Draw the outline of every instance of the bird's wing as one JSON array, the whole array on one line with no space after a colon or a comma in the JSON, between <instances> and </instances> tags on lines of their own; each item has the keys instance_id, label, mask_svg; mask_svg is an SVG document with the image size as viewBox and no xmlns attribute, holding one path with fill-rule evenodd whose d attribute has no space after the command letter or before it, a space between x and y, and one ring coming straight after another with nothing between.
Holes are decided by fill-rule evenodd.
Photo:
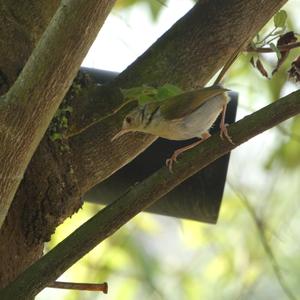
<instances>
[{"instance_id":1,"label":"bird's wing","mask_svg":"<svg viewBox=\"0 0 300 300\"><path fill-rule=\"evenodd\" d=\"M178 119L182 118L196 110L198 108L210 98L216 96L230 90L217 86L210 86L212 87L203 88L191 91L163 100L160 105L160 111L162 116L167 120Z\"/></svg>"}]
</instances>

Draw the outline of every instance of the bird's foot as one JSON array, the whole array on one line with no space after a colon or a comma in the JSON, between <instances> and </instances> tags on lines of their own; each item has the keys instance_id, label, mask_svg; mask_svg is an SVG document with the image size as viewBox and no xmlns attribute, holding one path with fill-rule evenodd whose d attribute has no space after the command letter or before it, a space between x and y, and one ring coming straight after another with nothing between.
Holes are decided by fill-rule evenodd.
<instances>
[{"instance_id":1,"label":"bird's foot","mask_svg":"<svg viewBox=\"0 0 300 300\"><path fill-rule=\"evenodd\" d=\"M168 159L166 161L166 165L169 169L170 172L173 173L172 167L174 162L177 162L177 157L182 153L188 150L193 148L201 143L207 139L211 136L209 133L210 132L205 132L203 133L202 134L202 139L195 142L191 144L184 147L178 149L174 151L173 155Z\"/></svg>"},{"instance_id":2,"label":"bird's foot","mask_svg":"<svg viewBox=\"0 0 300 300\"><path fill-rule=\"evenodd\" d=\"M224 136L231 144L235 145L235 144L232 140L232 139L229 134L227 128L228 124L225 123L221 123L220 128L220 137L223 141L224 140Z\"/></svg>"},{"instance_id":3,"label":"bird's foot","mask_svg":"<svg viewBox=\"0 0 300 300\"><path fill-rule=\"evenodd\" d=\"M177 162L177 156L180 154L178 153L177 155L176 151L175 151L171 157L166 160L166 165L168 168L171 174L172 172L173 174L173 169L172 169L174 161L175 162Z\"/></svg>"}]
</instances>

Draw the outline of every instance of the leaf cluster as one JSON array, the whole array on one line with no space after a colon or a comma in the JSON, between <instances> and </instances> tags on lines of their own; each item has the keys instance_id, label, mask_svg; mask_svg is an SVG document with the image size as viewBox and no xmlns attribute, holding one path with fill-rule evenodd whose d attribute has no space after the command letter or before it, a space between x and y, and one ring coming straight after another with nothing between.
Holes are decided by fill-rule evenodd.
<instances>
[{"instance_id":1,"label":"leaf cluster","mask_svg":"<svg viewBox=\"0 0 300 300\"><path fill-rule=\"evenodd\" d=\"M287 18L288 16L286 10L281 10L277 12L273 19L274 27L269 33L262 37L261 37L259 33L257 34L255 39L251 43L250 48L257 51L257 53L251 57L250 62L254 68L255 68L265 77L269 79L270 77L264 65L260 52L265 52L262 50L266 50L265 46L268 46L270 50L276 53L277 59L277 63L271 74L273 76L277 72L280 67L285 61L294 45L297 41L296 33L292 31L287 31ZM294 74L296 72L290 72L291 77L295 77ZM277 39L276 44L273 42ZM293 45L290 47L288 46Z\"/></svg>"},{"instance_id":2,"label":"leaf cluster","mask_svg":"<svg viewBox=\"0 0 300 300\"><path fill-rule=\"evenodd\" d=\"M166 99L183 93L183 90L179 87L175 85L167 83L157 88L152 87L150 86L144 85L127 89L121 89L121 91L124 97L126 102L137 101L138 101L139 105L143 105L147 103L165 100Z\"/></svg>"}]
</instances>

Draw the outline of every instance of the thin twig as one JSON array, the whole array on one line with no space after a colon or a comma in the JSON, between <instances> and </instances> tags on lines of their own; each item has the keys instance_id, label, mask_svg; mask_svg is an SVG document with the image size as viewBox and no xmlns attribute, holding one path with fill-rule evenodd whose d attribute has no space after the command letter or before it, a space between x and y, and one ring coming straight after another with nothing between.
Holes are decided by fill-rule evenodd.
<instances>
[{"instance_id":1,"label":"thin twig","mask_svg":"<svg viewBox=\"0 0 300 300\"><path fill-rule=\"evenodd\" d=\"M106 282L98 284L86 283L80 283L66 282L56 281L47 285L48 288L70 289L75 290L94 291L100 291L106 294L107 294L108 290L108 285Z\"/></svg>"},{"instance_id":2,"label":"thin twig","mask_svg":"<svg viewBox=\"0 0 300 300\"><path fill-rule=\"evenodd\" d=\"M261 40L256 42L256 44L260 44L264 45L266 44L266 40L271 36L272 36L274 32L275 32L277 28L273 28L271 32L268 33L270 34L268 34Z\"/></svg>"},{"instance_id":3,"label":"thin twig","mask_svg":"<svg viewBox=\"0 0 300 300\"><path fill-rule=\"evenodd\" d=\"M263 219L259 218L256 212L254 207L253 207L248 199L241 191L237 191L235 187L234 188L232 184L228 183L228 184L235 195L242 201L255 224L259 235L260 240L268 258L270 262L275 276L277 280L283 291L290 300L297 300L296 296L292 292L289 288L282 274L279 264L276 259L273 251L269 243L265 233Z\"/></svg>"},{"instance_id":4,"label":"thin twig","mask_svg":"<svg viewBox=\"0 0 300 300\"><path fill-rule=\"evenodd\" d=\"M271 53L275 52L272 48L268 47L267 48L261 47L255 48L251 46L250 46L244 51L248 52L265 53ZM292 50L292 49L300 47L300 42L294 42L296 43L291 43L286 45L278 46L277 47L280 52Z\"/></svg>"},{"instance_id":5,"label":"thin twig","mask_svg":"<svg viewBox=\"0 0 300 300\"><path fill-rule=\"evenodd\" d=\"M243 48L245 44L248 39L247 37L246 39L241 42L241 43L231 56L227 61L221 70L215 81L213 85L218 85L221 81L228 70L236 60L239 55L242 51Z\"/></svg>"}]
</instances>

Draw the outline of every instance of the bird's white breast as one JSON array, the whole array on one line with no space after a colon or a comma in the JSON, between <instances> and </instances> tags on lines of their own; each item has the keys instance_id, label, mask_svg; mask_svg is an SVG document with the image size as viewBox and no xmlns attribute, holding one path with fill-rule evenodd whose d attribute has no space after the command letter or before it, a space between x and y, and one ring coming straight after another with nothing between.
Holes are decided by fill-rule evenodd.
<instances>
[{"instance_id":1,"label":"bird's white breast","mask_svg":"<svg viewBox=\"0 0 300 300\"><path fill-rule=\"evenodd\" d=\"M153 134L167 139L174 140L184 140L196 137L201 137L203 133L209 130L215 121L222 110L223 106L228 101L228 97L223 94L214 97L203 103L200 107L190 114L180 119L166 120L160 117L153 119L153 121L147 130L149 132Z\"/></svg>"}]
</instances>

